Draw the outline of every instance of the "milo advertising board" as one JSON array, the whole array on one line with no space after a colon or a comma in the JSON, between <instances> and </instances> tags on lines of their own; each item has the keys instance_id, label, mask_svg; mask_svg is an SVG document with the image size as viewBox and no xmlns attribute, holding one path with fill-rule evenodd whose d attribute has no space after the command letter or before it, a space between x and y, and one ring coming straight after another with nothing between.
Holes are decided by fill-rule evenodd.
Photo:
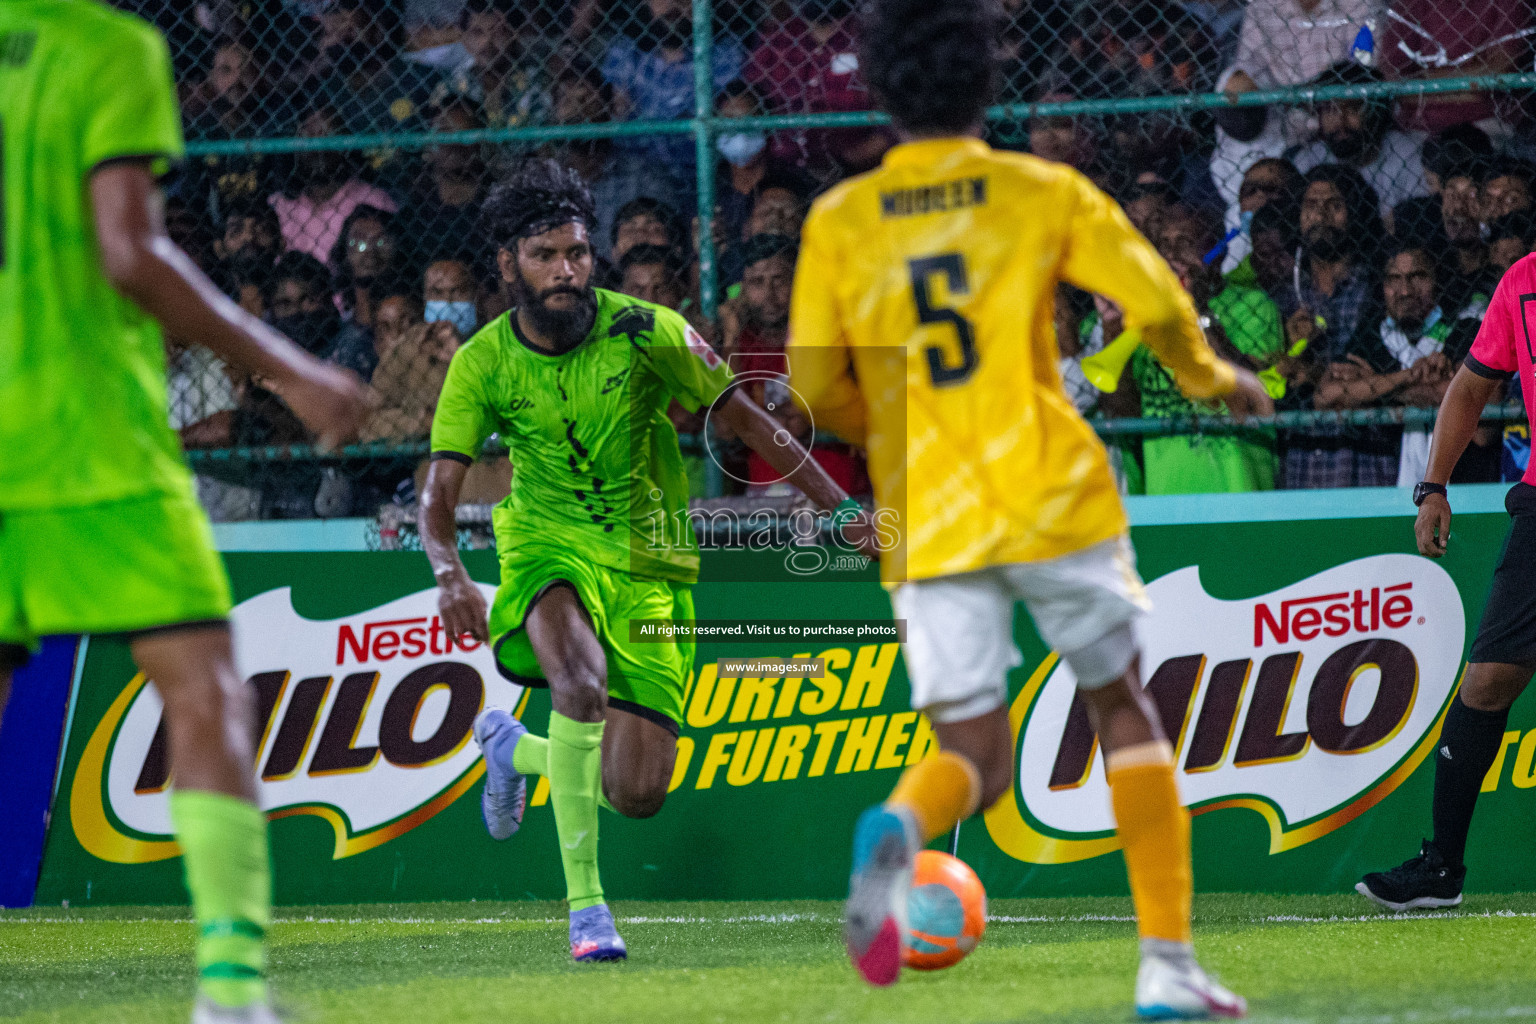
<instances>
[{"instance_id":1,"label":"milo advertising board","mask_svg":"<svg viewBox=\"0 0 1536 1024\"><path fill-rule=\"evenodd\" d=\"M1132 534L1156 610L1140 624L1144 678L1165 730L1176 745L1182 794L1193 812L1197 885L1208 890L1345 891L1362 872L1402 860L1426 830L1435 743L1508 521L1501 515L1459 516L1451 554L1441 563L1413 556L1407 518L1143 527ZM408 552L226 555L236 589L237 655L258 707L258 791L270 819L278 902L558 897L564 893L546 781L535 780L523 831L505 844L490 840L479 819L480 760L469 727L482 706L509 707L542 733L549 695L504 681L484 647L445 636L424 557ZM654 819L601 818L604 885L613 898L775 898L839 896L845 889L848 833L857 810L887 793L901 770L933 749L932 729L912 709L899 644L857 623L888 624L891 608L872 571L807 576L784 567L783 552L708 552L695 600L701 620L799 624L700 644L668 804ZM115 641L91 641L79 675L37 902L181 902L180 863L166 808L171 777L158 698ZM963 827L960 848L994 896L1123 893L1102 757L1069 668L1042 645L1021 612L1015 634L1025 660L1009 682L1019 771L1015 793ZM1536 712L1520 703L1485 787L1469 857L1480 886L1514 889L1536 868L1527 838L1536 810ZM722 676L717 658L821 658L821 678ZM490 594L497 575L494 557L475 551L465 561Z\"/></svg>"}]
</instances>

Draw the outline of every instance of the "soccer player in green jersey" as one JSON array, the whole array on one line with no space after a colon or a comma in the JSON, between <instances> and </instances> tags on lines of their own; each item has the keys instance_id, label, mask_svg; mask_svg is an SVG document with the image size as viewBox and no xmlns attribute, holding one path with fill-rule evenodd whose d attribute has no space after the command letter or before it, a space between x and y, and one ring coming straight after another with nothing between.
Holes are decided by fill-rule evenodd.
<instances>
[{"instance_id":1,"label":"soccer player in green jersey","mask_svg":"<svg viewBox=\"0 0 1536 1024\"><path fill-rule=\"evenodd\" d=\"M440 606L446 629L492 643L501 672L516 683L550 688L553 709L547 738L533 736L503 709L486 710L473 731L488 764L482 810L493 838L506 839L521 825L528 774L547 777L567 886L572 956L579 960L621 960L627 953L605 901L597 869L598 807L641 818L660 810L672 778L684 687L693 662L694 642L632 643L629 619L693 619L691 585L698 578L698 549L687 515L687 477L667 410L673 398L692 411L704 407L823 509L835 510L849 540L873 551L871 522L777 421L731 386L732 373L679 314L654 304L592 287L592 196L577 174L551 161L531 161L515 179L494 189L485 210L503 279L511 286L515 307L473 336L455 355L439 400L431 436L432 461L423 498L423 544L441 588ZM502 581L490 609L456 553L455 509L467 467L493 431L507 444L515 471L511 494L493 512Z\"/></svg>"},{"instance_id":2,"label":"soccer player in green jersey","mask_svg":"<svg viewBox=\"0 0 1536 1024\"><path fill-rule=\"evenodd\" d=\"M167 236L155 174L183 153L180 120L165 41L141 21L86 0L5 0L0 3L0 544L0 708L13 673L44 634L120 634L164 700L175 786L170 808L199 927L197 1024L269 1024L277 1019L266 1004L263 933L271 912L265 819L256 805L251 697L233 664L229 628L230 588L169 421L162 331L195 342L269 381L325 444L351 437L366 412L367 393L357 380L315 360L225 298Z\"/></svg>"}]
</instances>

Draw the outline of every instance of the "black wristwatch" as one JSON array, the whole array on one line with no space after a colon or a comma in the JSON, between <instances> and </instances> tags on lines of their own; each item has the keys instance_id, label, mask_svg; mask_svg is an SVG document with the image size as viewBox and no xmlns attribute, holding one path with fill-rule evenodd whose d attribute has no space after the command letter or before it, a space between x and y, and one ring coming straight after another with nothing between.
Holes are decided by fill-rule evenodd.
<instances>
[{"instance_id":1,"label":"black wristwatch","mask_svg":"<svg viewBox=\"0 0 1536 1024\"><path fill-rule=\"evenodd\" d=\"M1415 485L1412 495L1412 500L1415 506L1421 506L1428 496L1432 494L1437 494L1443 497L1449 497L1446 485L1422 481Z\"/></svg>"}]
</instances>

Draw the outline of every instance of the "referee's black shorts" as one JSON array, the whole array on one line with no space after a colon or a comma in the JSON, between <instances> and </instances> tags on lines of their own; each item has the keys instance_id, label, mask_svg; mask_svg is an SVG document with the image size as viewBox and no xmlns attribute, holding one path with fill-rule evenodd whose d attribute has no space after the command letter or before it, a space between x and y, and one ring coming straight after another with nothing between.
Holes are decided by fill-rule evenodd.
<instances>
[{"instance_id":1,"label":"referee's black shorts","mask_svg":"<svg viewBox=\"0 0 1536 1024\"><path fill-rule=\"evenodd\" d=\"M1502 663L1520 665L1536 665L1536 487L1522 482L1515 485L1506 495L1505 505L1512 520L1468 660L1473 663Z\"/></svg>"}]
</instances>

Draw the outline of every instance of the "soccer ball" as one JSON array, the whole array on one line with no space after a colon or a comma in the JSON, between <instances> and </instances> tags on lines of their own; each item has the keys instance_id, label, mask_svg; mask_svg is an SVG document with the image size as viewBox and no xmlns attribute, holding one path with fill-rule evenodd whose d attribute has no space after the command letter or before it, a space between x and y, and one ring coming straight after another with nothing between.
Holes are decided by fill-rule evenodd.
<instances>
[{"instance_id":1,"label":"soccer ball","mask_svg":"<svg viewBox=\"0 0 1536 1024\"><path fill-rule=\"evenodd\" d=\"M940 851L922 850L916 857L912 886L908 901L908 944L904 956L905 966L922 970L936 970L954 965L974 950L984 935L986 923L986 896L983 886L974 871L961 860Z\"/></svg>"}]
</instances>

